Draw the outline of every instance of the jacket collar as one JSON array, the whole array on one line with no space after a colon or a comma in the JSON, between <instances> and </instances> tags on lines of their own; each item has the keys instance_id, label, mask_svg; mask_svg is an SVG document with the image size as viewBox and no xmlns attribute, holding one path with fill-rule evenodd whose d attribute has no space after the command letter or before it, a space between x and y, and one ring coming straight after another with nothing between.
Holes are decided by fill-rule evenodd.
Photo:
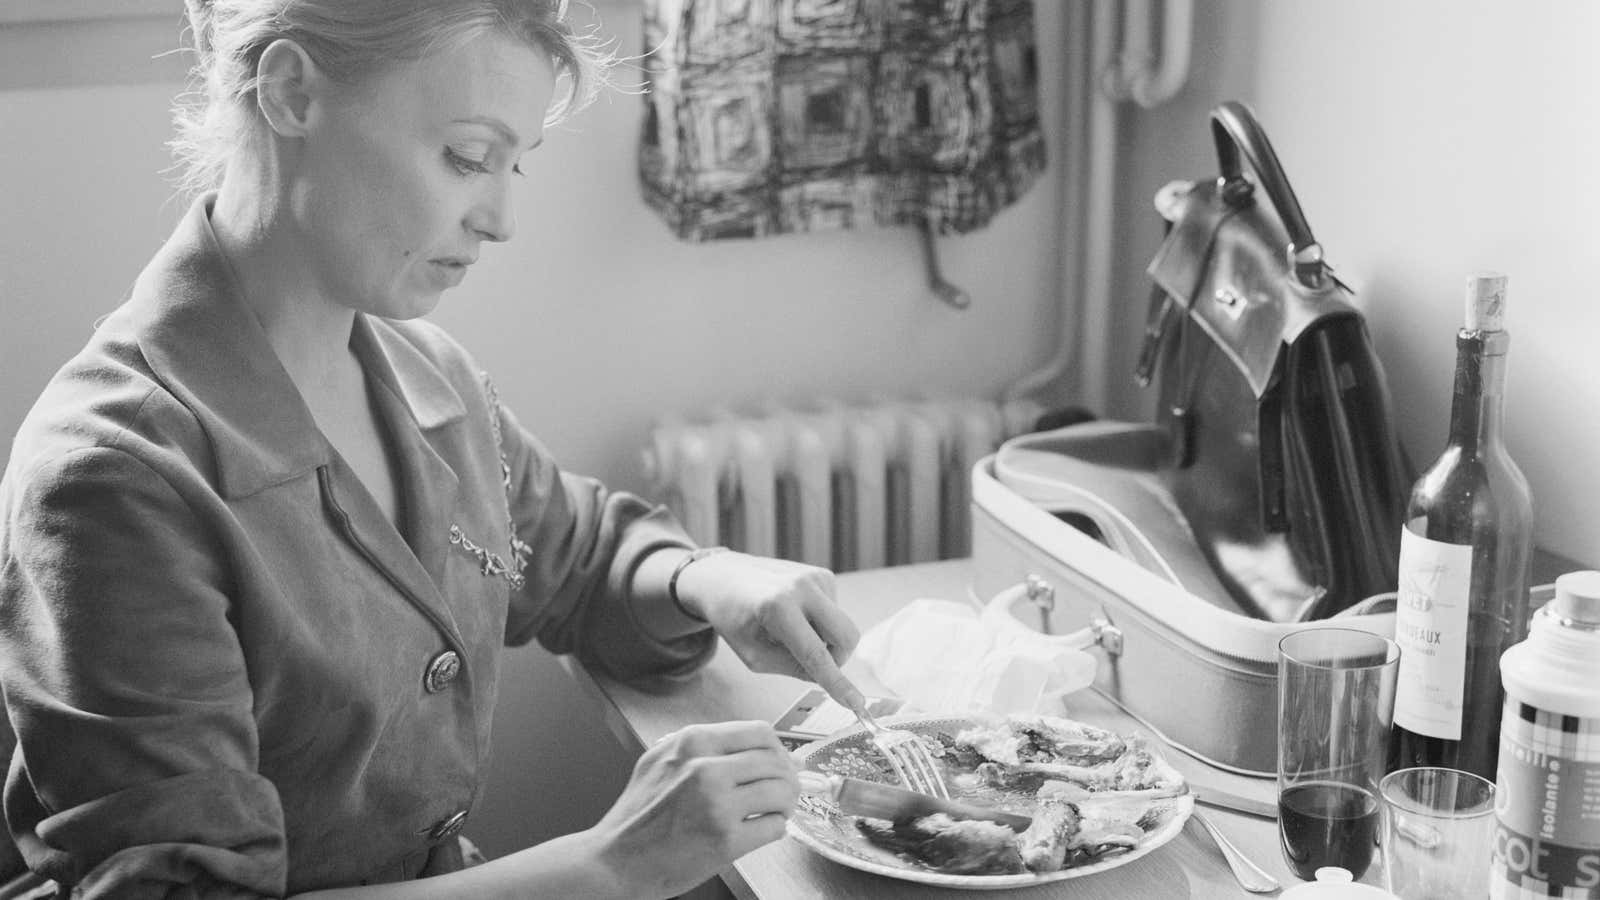
<instances>
[{"instance_id":1,"label":"jacket collar","mask_svg":"<svg viewBox=\"0 0 1600 900\"><path fill-rule=\"evenodd\" d=\"M220 493L231 500L247 496L327 464L334 453L244 300L239 284L213 233L208 217L215 195L199 197L135 283L128 308L145 358L166 387L195 414L213 446ZM388 322L358 313L352 346L370 375L399 394L419 429L430 430L465 417L462 399L434 366Z\"/></svg>"},{"instance_id":2,"label":"jacket collar","mask_svg":"<svg viewBox=\"0 0 1600 900\"><path fill-rule=\"evenodd\" d=\"M358 313L351 342L369 375L388 387L401 397L417 426L424 431L436 429L463 419L465 415L463 400L435 363L431 361L391 323L380 318Z\"/></svg>"}]
</instances>

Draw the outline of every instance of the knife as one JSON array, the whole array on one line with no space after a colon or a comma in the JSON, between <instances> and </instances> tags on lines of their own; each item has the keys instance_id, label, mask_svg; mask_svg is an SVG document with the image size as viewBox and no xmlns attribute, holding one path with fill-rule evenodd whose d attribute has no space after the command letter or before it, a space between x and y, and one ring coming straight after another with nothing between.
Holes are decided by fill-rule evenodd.
<instances>
[{"instance_id":1,"label":"knife","mask_svg":"<svg viewBox=\"0 0 1600 900\"><path fill-rule=\"evenodd\" d=\"M1031 825L1031 817L944 799L889 785L807 770L799 772L800 787L805 794L826 796L834 800L842 813L901 822L937 813L944 813L954 819L992 821L1022 833Z\"/></svg>"},{"instance_id":2,"label":"knife","mask_svg":"<svg viewBox=\"0 0 1600 900\"><path fill-rule=\"evenodd\" d=\"M1276 821L1279 812L1275 803L1248 798L1213 788L1197 786L1191 783L1188 788L1196 802L1213 807Z\"/></svg>"},{"instance_id":3,"label":"knife","mask_svg":"<svg viewBox=\"0 0 1600 900\"><path fill-rule=\"evenodd\" d=\"M1256 800L1209 787L1201 787L1186 783L1178 788L1163 788L1091 791L1073 782L1057 781L1040 790L1041 796L1047 789L1052 790L1052 797L1074 803L1115 802L1137 799L1152 801L1188 795L1195 802L1218 808L1273 820L1278 818L1277 807L1271 802Z\"/></svg>"}]
</instances>

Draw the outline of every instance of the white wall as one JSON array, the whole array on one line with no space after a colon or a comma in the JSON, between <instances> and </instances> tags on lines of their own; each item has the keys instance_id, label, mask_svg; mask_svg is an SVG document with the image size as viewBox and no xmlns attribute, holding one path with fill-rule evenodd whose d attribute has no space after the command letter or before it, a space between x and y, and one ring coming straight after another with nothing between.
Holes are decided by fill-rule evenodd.
<instances>
[{"instance_id":1,"label":"white wall","mask_svg":"<svg viewBox=\"0 0 1600 900\"><path fill-rule=\"evenodd\" d=\"M930 393L992 394L1051 354L1056 336L1057 163L1023 200L978 234L941 242L947 277L969 290L975 305L966 313L944 306L924 291L917 241L909 230L870 230L696 246L679 243L640 201L633 164L640 101L620 95L585 112L524 164L529 176L516 195L521 232L511 244L486 248L483 260L433 317L466 344L497 380L503 400L570 466L623 486L641 488L636 455L653 416L768 397ZM180 61L149 58L178 44L175 17L67 25L0 26L0 407L0 435L10 436L48 376L85 341L93 320L114 306L180 213L157 172L166 165L167 101L179 87ZM497 763L489 800L468 830L497 853L592 823L625 778L627 759L548 654L533 648L510 655L496 734ZM1039 18L1048 128L1058 131L1060 6L1042 3ZM595 6L628 53L638 49L637 3L603 0Z\"/></svg>"},{"instance_id":2,"label":"white wall","mask_svg":"<svg viewBox=\"0 0 1600 900\"><path fill-rule=\"evenodd\" d=\"M1600 444L1600 290L1592 273L1600 248L1600 7L1586 0L1473 0L1343 0L1333 3L1316 0L1201 0L1195 78L1173 105L1129 116L1125 145L1133 148L1121 187L1129 218L1122 223L1121 293L1135 309L1119 331L1125 348L1132 348L1142 307L1142 274L1160 234L1147 200L1169 178L1215 175L1206 116L1215 103L1235 97L1250 102L1268 131L1315 232L1341 276L1356 288L1387 370L1404 442L1419 463L1431 462L1445 441L1463 281L1477 269L1498 269L1509 274L1508 326L1513 335L1506 412L1509 449L1532 483L1539 545L1590 566L1600 566L1600 469L1590 461ZM1128 387L1119 399L1123 409L1134 410L1141 399Z\"/></svg>"}]
</instances>

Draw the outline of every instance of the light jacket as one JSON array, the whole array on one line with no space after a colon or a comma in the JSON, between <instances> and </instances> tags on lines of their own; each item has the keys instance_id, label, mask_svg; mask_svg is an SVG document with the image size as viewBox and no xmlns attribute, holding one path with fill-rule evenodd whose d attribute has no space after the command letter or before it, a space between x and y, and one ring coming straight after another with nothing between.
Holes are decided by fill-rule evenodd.
<instances>
[{"instance_id":1,"label":"light jacket","mask_svg":"<svg viewBox=\"0 0 1600 900\"><path fill-rule=\"evenodd\" d=\"M659 547L691 545L664 509L566 472L496 403L483 375L456 343L427 322L393 322L358 314L353 339L399 474L398 531L321 432L245 304L212 233L202 198L85 348L54 377L19 431L0 490L0 687L15 735L0 734L0 757L11 756L3 809L14 842L33 871L96 896L273 896L323 887L398 880L451 867L457 834L484 789L502 646L532 639L622 677L693 668L715 645L709 630L664 643L636 621L628 588L636 564ZM529 550L519 589L509 521Z\"/></svg>"}]
</instances>

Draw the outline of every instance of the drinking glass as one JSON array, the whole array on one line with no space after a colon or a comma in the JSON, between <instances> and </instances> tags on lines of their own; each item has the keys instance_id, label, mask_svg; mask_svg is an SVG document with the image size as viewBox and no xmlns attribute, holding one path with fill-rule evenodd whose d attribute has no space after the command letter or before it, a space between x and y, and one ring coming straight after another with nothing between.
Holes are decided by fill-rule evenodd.
<instances>
[{"instance_id":1,"label":"drinking glass","mask_svg":"<svg viewBox=\"0 0 1600 900\"><path fill-rule=\"evenodd\" d=\"M1392 640L1360 629L1318 627L1287 634L1279 643L1278 774L1280 843L1287 863L1301 879L1312 880L1318 867L1333 866L1347 869L1357 880L1368 870L1378 844L1380 816L1377 784L1384 774L1386 745L1391 725L1400 649Z\"/></svg>"},{"instance_id":2,"label":"drinking glass","mask_svg":"<svg viewBox=\"0 0 1600 900\"><path fill-rule=\"evenodd\" d=\"M1385 878L1389 890L1404 900L1467 900L1488 897L1493 838L1495 833L1494 784L1477 775L1448 768L1421 767L1397 770L1381 779L1379 790L1383 803L1382 843Z\"/></svg>"}]
</instances>

